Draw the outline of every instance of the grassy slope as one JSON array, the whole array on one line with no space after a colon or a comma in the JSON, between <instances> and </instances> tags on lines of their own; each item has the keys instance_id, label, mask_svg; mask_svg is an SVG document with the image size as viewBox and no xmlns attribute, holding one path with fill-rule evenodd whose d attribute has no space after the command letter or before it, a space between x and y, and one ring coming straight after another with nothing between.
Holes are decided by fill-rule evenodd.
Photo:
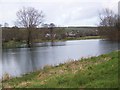
<instances>
[{"instance_id":1,"label":"grassy slope","mask_svg":"<svg viewBox=\"0 0 120 90\"><path fill-rule=\"evenodd\" d=\"M3 81L3 86L6 87L15 87L20 88L22 87L27 88L25 87L35 88L39 87L46 88L75 88L73 87L80 88L113 88L118 87L118 51L116 51L111 53L102 55L97 57L93 57L86 59L82 59L78 61L74 61L68 62L64 64L60 64L60 65L55 67L49 66L47 66L42 70L28 74L18 78L14 78L6 81Z\"/></svg>"}]
</instances>

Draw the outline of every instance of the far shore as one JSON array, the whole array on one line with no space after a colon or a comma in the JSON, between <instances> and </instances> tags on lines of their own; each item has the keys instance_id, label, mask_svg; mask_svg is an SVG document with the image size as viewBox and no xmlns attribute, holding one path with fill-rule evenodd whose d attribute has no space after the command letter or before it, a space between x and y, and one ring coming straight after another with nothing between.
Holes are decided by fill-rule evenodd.
<instances>
[{"instance_id":1,"label":"far shore","mask_svg":"<svg viewBox=\"0 0 120 90\"><path fill-rule=\"evenodd\" d=\"M10 48L19 48L26 47L26 41L18 41L20 42L12 40L7 42L2 42L2 48L4 49L7 48L5 49ZM101 39L101 37L99 36L85 36L83 37L77 37L79 38L72 37L68 37L64 39L58 40L59 39L54 39L54 42L64 41L71 40L81 40L94 39ZM42 40L38 39L33 41L35 43L51 42L51 40Z\"/></svg>"}]
</instances>

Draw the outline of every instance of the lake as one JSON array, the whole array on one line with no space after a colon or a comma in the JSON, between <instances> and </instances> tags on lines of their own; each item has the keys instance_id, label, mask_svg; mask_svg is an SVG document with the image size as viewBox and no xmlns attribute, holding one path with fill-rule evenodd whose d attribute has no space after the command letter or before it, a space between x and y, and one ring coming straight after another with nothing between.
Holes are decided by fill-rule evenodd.
<instances>
[{"instance_id":1,"label":"lake","mask_svg":"<svg viewBox=\"0 0 120 90\"><path fill-rule=\"evenodd\" d=\"M50 43L51 42L43 43L36 44L36 47L34 48L23 48L7 49L3 49L2 54L2 58L0 61L0 79L2 76L2 72L3 74L7 73L14 77L15 76L19 76L23 74L41 69L46 65L58 65L61 63L63 63L72 60L77 60L83 57L87 58L88 57L93 56L97 56L103 54L108 53L115 50L118 50L118 43L104 40L96 39L92 39L88 40L71 40L63 42L58 42L54 43L54 46L51 46ZM41 47L38 47L39 46Z\"/></svg>"}]
</instances>

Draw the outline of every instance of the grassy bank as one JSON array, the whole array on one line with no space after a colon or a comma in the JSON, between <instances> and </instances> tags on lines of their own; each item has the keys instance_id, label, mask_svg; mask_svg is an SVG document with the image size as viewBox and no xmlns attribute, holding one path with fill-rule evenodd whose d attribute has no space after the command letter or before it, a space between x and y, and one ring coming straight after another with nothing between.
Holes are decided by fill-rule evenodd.
<instances>
[{"instance_id":1,"label":"grassy bank","mask_svg":"<svg viewBox=\"0 0 120 90\"><path fill-rule=\"evenodd\" d=\"M25 43L12 40L11 41L5 42L2 43L2 48L18 48L22 46L24 43L25 45Z\"/></svg>"},{"instance_id":2,"label":"grassy bank","mask_svg":"<svg viewBox=\"0 0 120 90\"><path fill-rule=\"evenodd\" d=\"M69 37L65 39L67 40L80 40L93 39L101 39L101 37L99 36L83 36L85 37L73 38L75 37Z\"/></svg>"},{"instance_id":3,"label":"grassy bank","mask_svg":"<svg viewBox=\"0 0 120 90\"><path fill-rule=\"evenodd\" d=\"M2 47L5 48L14 48L25 47L24 43L25 45L26 43L26 41L20 41L22 42L18 41L10 40L12 41L4 42L2 43ZM84 36L86 37L81 37L77 38L73 37L68 37L64 39L58 40L59 39L54 39L54 42L62 41L71 40L80 40L93 39L100 39L100 36ZM35 43L48 42L52 41L50 40L45 40L37 39L32 41Z\"/></svg>"},{"instance_id":4,"label":"grassy bank","mask_svg":"<svg viewBox=\"0 0 120 90\"><path fill-rule=\"evenodd\" d=\"M101 55L97 57L92 57L85 59L80 59L82 60L68 62L64 64L60 64L59 66L53 66L55 67L50 66L46 66L43 70L38 71L28 74L21 76L23 77L18 77L3 81L3 87L8 88L114 88L118 87L118 53L120 53L120 51L115 51L108 54Z\"/></svg>"}]
</instances>

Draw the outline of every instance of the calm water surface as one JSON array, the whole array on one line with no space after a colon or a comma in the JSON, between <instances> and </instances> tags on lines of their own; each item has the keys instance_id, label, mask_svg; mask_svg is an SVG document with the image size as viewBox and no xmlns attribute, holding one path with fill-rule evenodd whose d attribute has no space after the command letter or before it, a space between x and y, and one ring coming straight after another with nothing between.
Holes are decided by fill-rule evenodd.
<instances>
[{"instance_id":1,"label":"calm water surface","mask_svg":"<svg viewBox=\"0 0 120 90\"><path fill-rule=\"evenodd\" d=\"M114 50L118 50L118 43L107 41L98 39L94 39L92 40L76 40L63 42L59 42L55 43L55 46L50 46L50 44L49 42L44 45L48 45L47 46L41 47L31 48L24 48L8 49L4 49L2 52L2 60L0 60L0 76L1 78L2 74L7 73L11 75L12 76L19 76L26 73L41 69L42 68L46 65L58 65L58 64L66 62L72 59L72 60L76 60L82 58L82 57L86 57L95 56L103 54L110 52ZM36 44L36 46L42 45L44 44Z\"/></svg>"}]
</instances>

